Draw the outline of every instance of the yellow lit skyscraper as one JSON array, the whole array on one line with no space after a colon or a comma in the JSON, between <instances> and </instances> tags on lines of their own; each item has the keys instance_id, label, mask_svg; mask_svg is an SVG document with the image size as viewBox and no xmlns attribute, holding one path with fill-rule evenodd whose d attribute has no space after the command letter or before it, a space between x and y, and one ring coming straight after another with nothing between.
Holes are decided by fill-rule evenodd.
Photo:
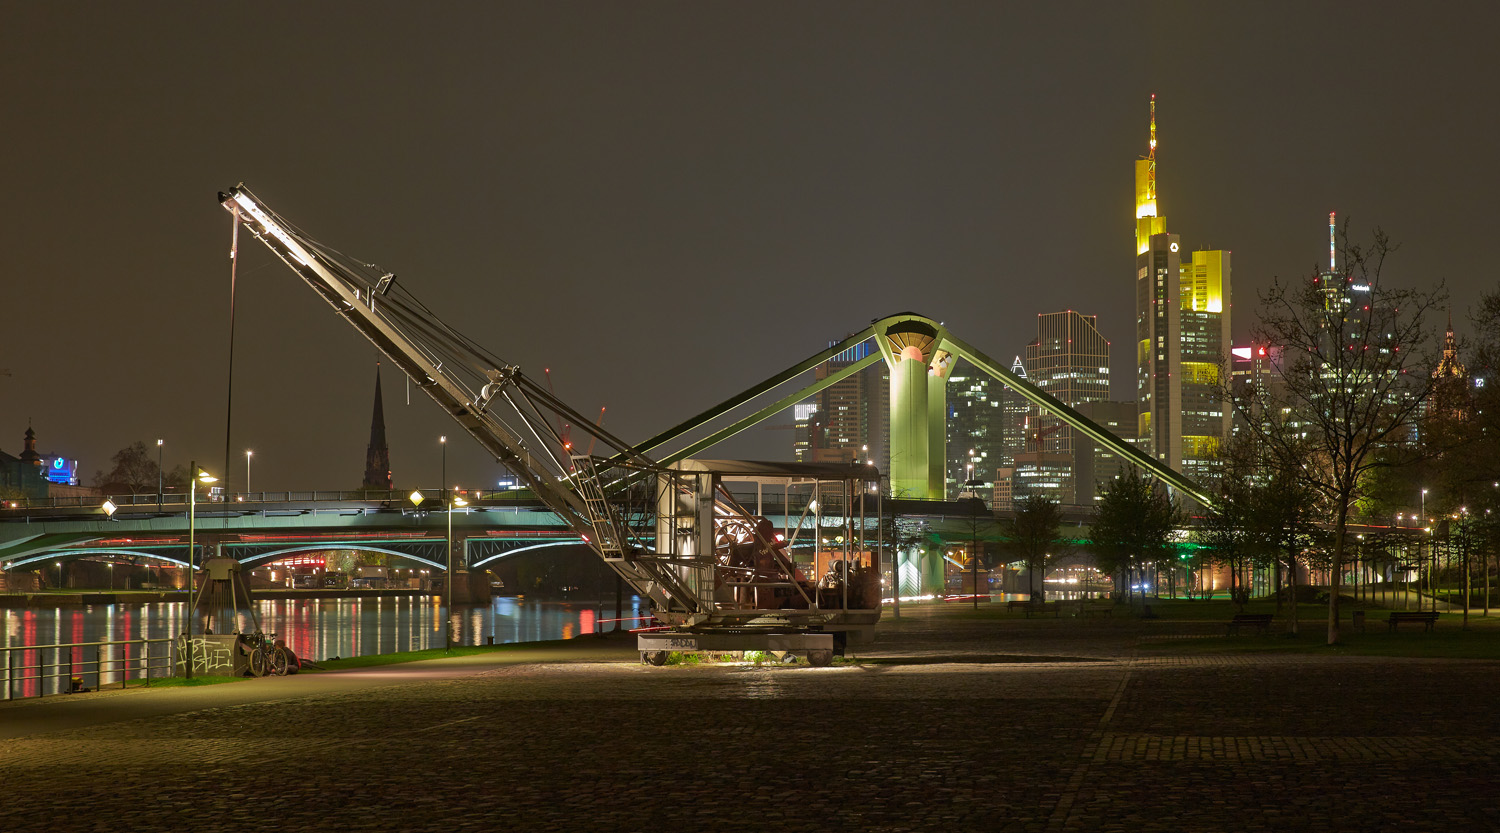
<instances>
[{"instance_id":1,"label":"yellow lit skyscraper","mask_svg":"<svg viewBox=\"0 0 1500 833\"><path fill-rule=\"evenodd\" d=\"M1208 475L1221 443L1229 434L1231 413L1219 397L1219 371L1230 345L1230 251L1182 251L1179 236L1165 231L1165 219L1157 204L1155 96L1151 101L1150 141L1148 157L1136 161L1137 353L1138 416L1137 435L1144 451L1194 479Z\"/></svg>"}]
</instances>

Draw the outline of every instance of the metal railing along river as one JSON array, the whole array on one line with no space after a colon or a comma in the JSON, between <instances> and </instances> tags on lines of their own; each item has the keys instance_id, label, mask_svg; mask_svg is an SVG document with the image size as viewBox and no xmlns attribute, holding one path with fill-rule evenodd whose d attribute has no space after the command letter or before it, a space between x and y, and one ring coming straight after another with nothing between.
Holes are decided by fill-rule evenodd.
<instances>
[{"instance_id":1,"label":"metal railing along river","mask_svg":"<svg viewBox=\"0 0 1500 833\"><path fill-rule=\"evenodd\" d=\"M198 499L199 513L212 512L245 504L277 504L307 502L331 503L336 502L391 504L403 508L408 504L412 490L282 490L224 494L220 491ZM106 499L122 510L170 510L174 512L186 511L189 502L186 493L167 492L159 495L155 492L129 495L100 495L33 498L17 497L0 501L0 510L57 509L70 508L98 510ZM527 490L506 489L491 491L466 491L462 492L471 503L526 505L536 503L536 498ZM434 487L421 492L428 495L443 494L442 488Z\"/></svg>"},{"instance_id":2,"label":"metal railing along river","mask_svg":"<svg viewBox=\"0 0 1500 833\"><path fill-rule=\"evenodd\" d=\"M3 699L8 700L85 690L96 690L116 684L123 689L130 680L143 680L147 686L153 680L173 676L175 672L171 638L155 638L116 641L6 647L0 648L0 656L3 660Z\"/></svg>"}]
</instances>

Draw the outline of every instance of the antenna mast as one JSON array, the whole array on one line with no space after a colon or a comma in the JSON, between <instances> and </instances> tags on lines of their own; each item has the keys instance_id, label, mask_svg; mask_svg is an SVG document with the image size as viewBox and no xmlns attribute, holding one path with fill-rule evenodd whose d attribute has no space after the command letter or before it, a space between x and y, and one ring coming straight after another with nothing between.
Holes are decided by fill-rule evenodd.
<instances>
[{"instance_id":1,"label":"antenna mast","mask_svg":"<svg viewBox=\"0 0 1500 833\"><path fill-rule=\"evenodd\" d=\"M1336 225L1335 218L1336 212L1329 212L1329 219L1330 251L1330 273L1336 272Z\"/></svg>"},{"instance_id":2,"label":"antenna mast","mask_svg":"<svg viewBox=\"0 0 1500 833\"><path fill-rule=\"evenodd\" d=\"M1155 110L1155 96L1153 92L1150 102L1150 128L1148 162L1147 199L1154 204L1157 197L1156 180L1156 154L1157 140Z\"/></svg>"}]
</instances>

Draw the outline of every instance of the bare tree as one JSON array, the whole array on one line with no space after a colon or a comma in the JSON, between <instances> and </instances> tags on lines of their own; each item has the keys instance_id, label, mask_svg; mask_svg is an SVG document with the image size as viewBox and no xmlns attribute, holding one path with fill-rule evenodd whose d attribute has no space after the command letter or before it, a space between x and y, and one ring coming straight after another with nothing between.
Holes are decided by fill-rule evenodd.
<instances>
[{"instance_id":1,"label":"bare tree","mask_svg":"<svg viewBox=\"0 0 1500 833\"><path fill-rule=\"evenodd\" d=\"M1228 569L1230 574L1230 600L1241 612L1250 595L1244 579L1258 548L1253 522L1255 505L1253 481L1236 477L1225 477L1220 480L1216 506L1205 518L1197 533L1198 541L1209 554L1211 561Z\"/></svg>"},{"instance_id":2,"label":"bare tree","mask_svg":"<svg viewBox=\"0 0 1500 833\"><path fill-rule=\"evenodd\" d=\"M1044 577L1047 565L1067 541L1061 534L1062 520L1058 505L1043 495L1031 494L1016 503L1015 516L1006 523L1004 531L1015 553L1027 566L1030 598L1033 603L1044 601L1045 592L1038 579Z\"/></svg>"},{"instance_id":3,"label":"bare tree","mask_svg":"<svg viewBox=\"0 0 1500 833\"><path fill-rule=\"evenodd\" d=\"M1175 551L1173 545L1176 530L1182 526L1183 514L1159 484L1142 477L1134 467L1128 467L1110 483L1108 490L1098 504L1090 533L1090 546L1099 569L1114 576L1117 597L1130 598L1138 578L1149 567L1170 559Z\"/></svg>"},{"instance_id":4,"label":"bare tree","mask_svg":"<svg viewBox=\"0 0 1500 833\"><path fill-rule=\"evenodd\" d=\"M112 458L113 468L107 473L100 471L94 476L94 486L106 494L136 494L155 491L158 481L158 464L143 441L138 440L115 453Z\"/></svg>"},{"instance_id":5,"label":"bare tree","mask_svg":"<svg viewBox=\"0 0 1500 833\"><path fill-rule=\"evenodd\" d=\"M1339 234L1342 271L1292 283L1276 280L1260 299L1259 321L1251 329L1256 339L1274 347L1273 366L1279 377L1272 390L1252 390L1235 399L1235 407L1251 427L1265 452L1325 499L1334 529L1327 643L1338 642L1339 594L1349 515L1370 469L1381 463L1380 448L1409 442L1421 406L1433 388L1431 369L1437 363L1427 317L1447 300L1441 283L1429 290L1388 287L1382 281L1383 265L1396 248L1378 228L1369 245L1350 242L1347 220Z\"/></svg>"},{"instance_id":6,"label":"bare tree","mask_svg":"<svg viewBox=\"0 0 1500 833\"><path fill-rule=\"evenodd\" d=\"M1308 567L1317 548L1318 530L1314 519L1318 508L1318 496L1292 471L1280 471L1253 490L1251 497L1251 523L1258 546L1264 556L1286 572L1290 599L1288 633L1296 636L1299 632L1299 610L1298 571Z\"/></svg>"}]
</instances>

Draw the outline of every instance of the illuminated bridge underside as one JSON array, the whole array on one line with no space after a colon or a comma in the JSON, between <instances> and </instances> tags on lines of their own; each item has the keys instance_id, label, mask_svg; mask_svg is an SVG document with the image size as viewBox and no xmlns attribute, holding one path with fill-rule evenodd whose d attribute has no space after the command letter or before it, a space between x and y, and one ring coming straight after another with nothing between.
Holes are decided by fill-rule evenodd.
<instances>
[{"instance_id":1,"label":"illuminated bridge underside","mask_svg":"<svg viewBox=\"0 0 1500 833\"><path fill-rule=\"evenodd\" d=\"M232 515L197 517L197 564L214 551L253 567L301 553L339 549L387 554L434 568L443 567L447 519L441 512L416 514L411 512L325 511L286 515L264 514L248 509ZM81 558L140 559L144 562L178 566L187 563L188 522L185 515L172 513L105 520L96 509L82 519L54 518L46 520L9 519L0 525L0 564L6 570L35 569L41 561ZM453 525L456 564L481 566L520 550L582 543L551 511L508 507L503 511L473 511L454 514Z\"/></svg>"},{"instance_id":2,"label":"illuminated bridge underside","mask_svg":"<svg viewBox=\"0 0 1500 833\"><path fill-rule=\"evenodd\" d=\"M194 563L201 565L216 549L219 555L233 558L252 568L293 556L341 550L387 555L440 571L445 569L446 538L410 538L391 540L354 539L344 540L335 535L317 542L242 543L225 541L216 546L199 542ZM28 570L50 561L67 561L81 558L137 561L141 563L177 567L187 567L187 546L185 541L157 542L142 540L133 544L97 543L84 542L70 545L43 541L23 554L6 562L5 570ZM516 554L585 544L579 537L515 537L502 539L470 538L455 541L455 567L491 567L501 560Z\"/></svg>"}]
</instances>

